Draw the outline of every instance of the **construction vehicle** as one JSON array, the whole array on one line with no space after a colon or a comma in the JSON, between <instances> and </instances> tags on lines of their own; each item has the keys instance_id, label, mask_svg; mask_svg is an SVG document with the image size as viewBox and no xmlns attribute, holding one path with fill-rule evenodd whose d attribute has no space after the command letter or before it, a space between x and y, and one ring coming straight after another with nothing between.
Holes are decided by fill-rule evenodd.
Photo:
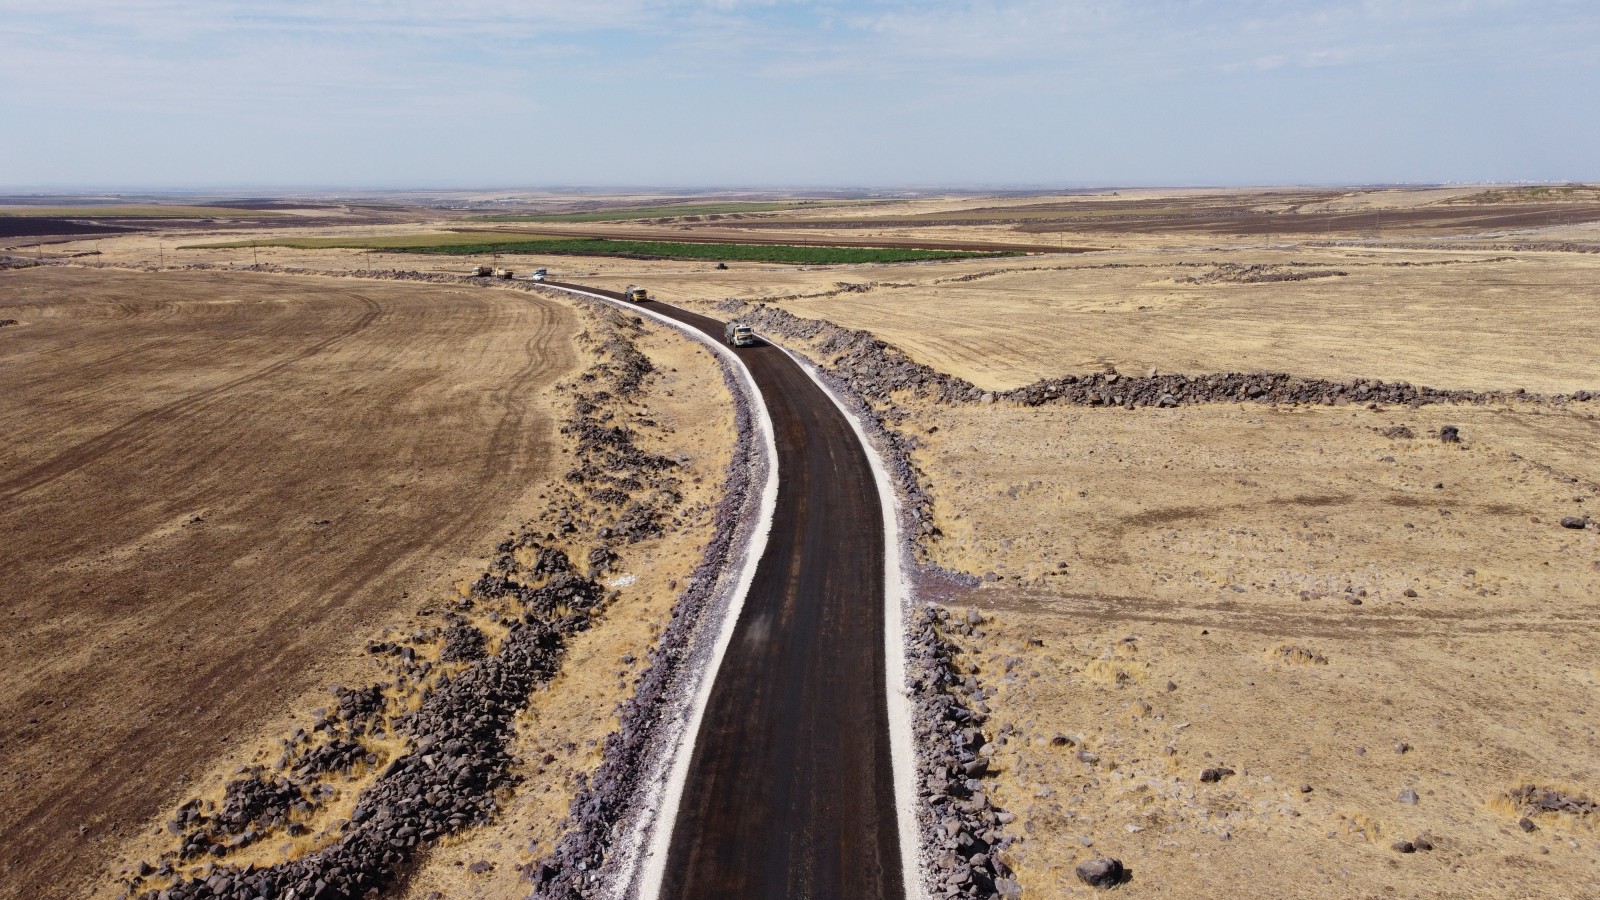
<instances>
[{"instance_id":1,"label":"construction vehicle","mask_svg":"<svg viewBox=\"0 0 1600 900\"><path fill-rule=\"evenodd\" d=\"M486 277L492 274L491 266L483 265L476 265L471 269L470 277Z\"/></svg>"},{"instance_id":2,"label":"construction vehicle","mask_svg":"<svg viewBox=\"0 0 1600 900\"><path fill-rule=\"evenodd\" d=\"M515 276L513 270L509 268L496 268L494 271L494 277L504 279L511 279Z\"/></svg>"},{"instance_id":3,"label":"construction vehicle","mask_svg":"<svg viewBox=\"0 0 1600 900\"><path fill-rule=\"evenodd\" d=\"M730 345L735 347L752 346L758 342L751 326L736 322L729 322L725 327L725 338Z\"/></svg>"},{"instance_id":4,"label":"construction vehicle","mask_svg":"<svg viewBox=\"0 0 1600 900\"><path fill-rule=\"evenodd\" d=\"M634 285L630 285L623 291L625 299L635 302L644 302L649 300L648 292L642 286Z\"/></svg>"}]
</instances>

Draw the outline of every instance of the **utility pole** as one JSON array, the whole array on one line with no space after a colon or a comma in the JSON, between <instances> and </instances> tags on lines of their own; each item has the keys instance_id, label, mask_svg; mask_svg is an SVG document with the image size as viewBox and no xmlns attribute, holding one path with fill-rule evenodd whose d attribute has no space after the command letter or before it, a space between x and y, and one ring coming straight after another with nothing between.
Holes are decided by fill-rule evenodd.
<instances>
[{"instance_id":1,"label":"utility pole","mask_svg":"<svg viewBox=\"0 0 1600 900\"><path fill-rule=\"evenodd\" d=\"M257 244L252 241L252 264L253 268L259 266Z\"/></svg>"},{"instance_id":2,"label":"utility pole","mask_svg":"<svg viewBox=\"0 0 1600 900\"><path fill-rule=\"evenodd\" d=\"M164 245L162 241L158 239L158 269L164 268Z\"/></svg>"}]
</instances>

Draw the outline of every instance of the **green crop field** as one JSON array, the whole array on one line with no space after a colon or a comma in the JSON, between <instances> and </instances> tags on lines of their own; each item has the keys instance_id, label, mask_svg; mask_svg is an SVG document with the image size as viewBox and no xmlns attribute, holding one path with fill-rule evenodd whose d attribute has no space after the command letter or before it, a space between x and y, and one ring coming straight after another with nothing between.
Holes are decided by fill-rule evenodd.
<instances>
[{"instance_id":1,"label":"green crop field","mask_svg":"<svg viewBox=\"0 0 1600 900\"><path fill-rule=\"evenodd\" d=\"M468 256L492 254L600 256L648 259L665 259L813 264L880 263L1007 256L1015 253L805 245L714 244L619 240L599 238L531 238L522 234L507 240L487 240L480 234L465 234L392 236L368 239L298 238L183 246L178 249L217 249L256 246L276 246L303 249L344 249Z\"/></svg>"},{"instance_id":2,"label":"green crop field","mask_svg":"<svg viewBox=\"0 0 1600 900\"><path fill-rule=\"evenodd\" d=\"M227 218L257 218L278 216L282 214L268 211L173 205L68 206L14 206L0 207L0 216L78 219L91 218L99 219L202 218L216 219Z\"/></svg>"},{"instance_id":3,"label":"green crop field","mask_svg":"<svg viewBox=\"0 0 1600 900\"><path fill-rule=\"evenodd\" d=\"M883 201L761 201L735 202L692 204L677 204L541 215L510 215L479 217L477 221L505 222L577 223L638 220L670 217L723 215L786 211L790 212L804 209L867 205Z\"/></svg>"}]
</instances>

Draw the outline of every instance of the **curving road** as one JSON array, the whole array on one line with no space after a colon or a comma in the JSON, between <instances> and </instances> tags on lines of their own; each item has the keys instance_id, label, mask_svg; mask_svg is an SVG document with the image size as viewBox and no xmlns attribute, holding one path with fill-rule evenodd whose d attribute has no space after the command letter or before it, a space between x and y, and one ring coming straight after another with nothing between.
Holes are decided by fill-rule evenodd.
<instances>
[{"instance_id":1,"label":"curving road","mask_svg":"<svg viewBox=\"0 0 1600 900\"><path fill-rule=\"evenodd\" d=\"M702 719L668 853L662 898L899 898L905 896L895 810L887 708L884 650L884 530L878 488L857 436L833 402L784 351L765 344L736 350L755 380L773 421L780 477L774 524ZM652 301L649 309L722 340L723 322ZM625 300L619 293L550 282L554 286Z\"/></svg>"}]
</instances>

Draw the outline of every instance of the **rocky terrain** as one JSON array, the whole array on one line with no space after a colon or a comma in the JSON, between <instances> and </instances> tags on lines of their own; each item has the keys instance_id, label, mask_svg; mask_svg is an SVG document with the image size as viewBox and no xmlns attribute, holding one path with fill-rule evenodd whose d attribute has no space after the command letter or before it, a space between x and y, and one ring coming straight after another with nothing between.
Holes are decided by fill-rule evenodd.
<instances>
[{"instance_id":1,"label":"rocky terrain","mask_svg":"<svg viewBox=\"0 0 1600 900\"><path fill-rule=\"evenodd\" d=\"M663 375L635 343L644 333L640 321L596 304L586 309L590 330L580 337L598 361L565 388L572 406L560 430L572 462L541 514L497 546L487 570L457 594L425 606L414 625L390 631L366 648L388 676L358 688L334 687L330 705L221 785L220 796L194 796L165 823L171 839L163 853L134 863L121 879L127 894L144 897L364 896L410 875L438 842L486 824L515 805L519 784L541 776L557 757L525 758L530 739L559 743L559 728L527 736L524 710L567 673L569 648L599 623L637 605L606 582L644 546L658 545L668 532L691 535L691 520L733 521L727 511L685 506L690 494L709 497L702 470L642 446L659 443L662 426L640 408ZM621 728L606 739L592 776L582 777L554 859L598 859L632 796L630 783L685 649L680 641L702 611L710 586L703 573L717 570L728 552L731 531L724 527L650 649L635 690L619 712ZM575 895L575 887L554 888L557 873L583 883L581 867L529 862L524 873L553 895ZM716 496L743 499L742 482ZM727 472L742 479L744 461Z\"/></svg>"},{"instance_id":2,"label":"rocky terrain","mask_svg":"<svg viewBox=\"0 0 1600 900\"><path fill-rule=\"evenodd\" d=\"M1447 563L1415 571L1393 562L1407 553L1381 544L1368 547L1386 516L1364 515L1358 532L1342 518L1321 527L1361 561L1305 560L1275 552L1253 535L1250 501L1189 499L1204 496L1201 485L1175 480L1161 495L1136 487L1164 478L1141 466L1126 485L1069 484L1097 469L1095 449L1124 430L1173 453L1197 446L1194 428L1223 443L1253 407L1288 421L1364 417L1316 438L1335 479L1352 464L1341 442L1360 444L1381 469L1401 455L1420 471L1387 489L1419 496L1395 500L1397 511L1428 503L1424 490L1455 506L1469 498L1502 517L1533 511L1526 538L1497 552L1483 541L1492 528L1479 524L1477 568L1495 571L1494 596L1521 598L1550 586L1511 573L1539 566L1533 544L1554 533L1596 533L1587 515L1561 514L1559 500L1591 500L1600 479L1558 442L1530 441L1509 425L1581 430L1597 393L1585 390L1547 397L1516 391L1444 391L1368 378L1347 383L1270 373L1188 376L1107 372L1045 380L1003 393L984 390L929 367L873 335L769 307L728 300L721 310L809 353L839 390L873 415L907 503L925 596L943 598L916 618L910 647L926 862L932 896L1062 895L1113 887L1165 896L1177 886L1215 892L1243 876L1256 879L1260 896L1281 896L1289 883L1243 864L1242 855L1277 837L1295 847L1319 827L1354 843L1320 855L1349 869L1370 847L1398 855L1444 853L1450 860L1494 844L1483 835L1508 822L1528 836L1555 829L1544 852L1561 856L1538 868L1537 883L1557 885L1585 871L1573 866L1594 794L1576 786L1552 787L1550 777L1585 751L1566 735L1541 781L1507 783L1500 765L1434 746L1485 740L1477 720L1428 743L1437 760L1418 772L1415 729L1391 729L1394 762L1353 777L1310 772L1241 732L1246 723L1232 716L1192 727L1215 703L1305 708L1306 700L1275 699L1306 679L1290 677L1260 698L1231 686L1262 684L1253 663L1215 661L1201 648L1216 638L1179 638L1172 622L1191 623L1201 635L1261 634L1263 656L1277 672L1314 671L1334 665L1353 690L1371 681L1372 649L1350 645L1359 623L1334 625L1319 608L1300 618L1253 601L1243 622L1191 598L1196 590L1280 593L1295 603L1336 601L1357 614L1374 606L1386 611L1366 628L1390 632L1406 605L1428 604L1423 616L1483 615L1457 587L1435 597ZM1128 553L1116 519L1160 529L1168 520L1160 498L1170 492L1173 521L1221 519L1181 545L1166 539L1135 556L1161 585L1157 601L1140 595L1152 589L1115 580L1084 578L1107 557ZM1258 495L1265 488L1287 515L1328 520L1324 495L1337 511L1351 488L1318 485L1285 457L1274 457L1272 482L1241 468L1237 492ZM1447 817L1391 814L1380 800L1384 783L1450 785ZM1106 529L1091 497L1108 491L1134 512L1115 511L1103 542L1073 537L1081 530L1058 528L1062 515L1092 518L1088 533ZM1063 427L1052 420L1072 409L1073 422L1089 416L1130 416L1123 429L1083 421L1068 444L1092 455L1069 464L1055 448ZM1354 768L1374 753L1384 728L1353 710L1359 745ZM1442 508L1442 525L1403 523L1440 550L1460 538ZM1518 598L1512 618L1497 626L1504 642L1543 616ZM1454 877L1437 883L1496 888L1483 866L1453 866ZM1225 842L1186 865L1171 856L1202 834ZM1454 702L1424 689L1406 707L1418 719ZM1457 791L1499 813L1463 825ZM1410 666L1449 669L1409 641L1397 644ZM1150 417L1180 411L1195 424L1168 437ZM1484 480L1534 478L1534 495L1488 489ZM1419 788L1394 789L1400 810L1434 802ZM1382 873L1325 882L1381 890ZM1525 681L1482 688L1497 697L1525 696ZM1594 580L1582 556L1563 565L1584 584ZM1308 738L1301 755L1348 752ZM1156 451L1155 472L1175 468L1171 453ZM1554 671L1579 665L1565 646ZM1057 651L1064 641L1081 647L1088 636L1090 653ZM1169 571L1188 564L1203 567L1182 580ZM1450 460L1466 451L1474 461L1471 471ZM1328 867L1297 883L1311 891ZM1552 735L1547 717L1524 725ZM1576 693L1562 695L1579 713L1586 704ZM1331 710L1307 712L1308 721L1329 721ZM1588 606L1571 610L1576 621L1590 622Z\"/></svg>"}]
</instances>

